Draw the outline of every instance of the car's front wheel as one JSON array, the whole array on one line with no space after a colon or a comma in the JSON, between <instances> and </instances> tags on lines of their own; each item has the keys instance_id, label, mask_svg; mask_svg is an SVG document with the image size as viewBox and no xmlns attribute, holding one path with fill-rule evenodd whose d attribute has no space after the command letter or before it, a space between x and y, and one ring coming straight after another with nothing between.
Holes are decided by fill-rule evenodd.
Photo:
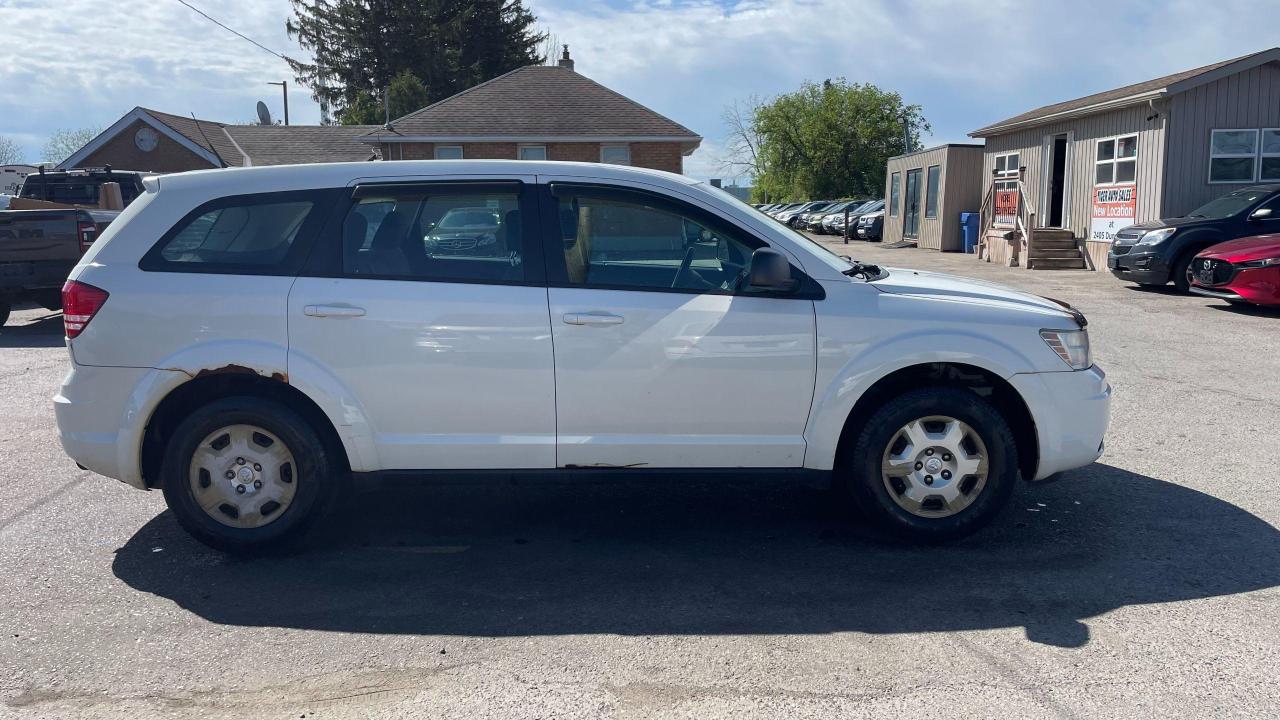
<instances>
[{"instance_id":1,"label":"car's front wheel","mask_svg":"<svg viewBox=\"0 0 1280 720\"><path fill-rule=\"evenodd\" d=\"M989 402L966 388L934 387L909 391L885 403L863 425L842 468L840 480L851 500L884 529L907 540L928 542L958 539L987 525L1007 503L1019 475L1015 440L1006 420Z\"/></svg>"},{"instance_id":2,"label":"car's front wheel","mask_svg":"<svg viewBox=\"0 0 1280 720\"><path fill-rule=\"evenodd\" d=\"M254 397L233 397L217 400L196 410L177 426L167 446L162 466L162 484L165 500L181 525L198 540L221 551L252 552L286 549L300 539L324 513L338 492L339 480L323 442L309 423L281 403Z\"/></svg>"}]
</instances>

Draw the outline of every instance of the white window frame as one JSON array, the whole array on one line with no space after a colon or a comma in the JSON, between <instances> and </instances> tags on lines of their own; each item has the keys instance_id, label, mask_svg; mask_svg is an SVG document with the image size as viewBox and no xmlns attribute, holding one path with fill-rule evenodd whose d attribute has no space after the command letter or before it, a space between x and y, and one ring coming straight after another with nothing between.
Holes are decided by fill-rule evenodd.
<instances>
[{"instance_id":1,"label":"white window frame","mask_svg":"<svg viewBox=\"0 0 1280 720\"><path fill-rule=\"evenodd\" d=\"M1021 151L997 154L993 158L994 177L998 181L1016 180L1020 177L1021 157ZM1007 168L1007 160L1011 157L1017 157L1018 161L1012 169Z\"/></svg>"},{"instance_id":2,"label":"white window frame","mask_svg":"<svg viewBox=\"0 0 1280 720\"><path fill-rule=\"evenodd\" d=\"M1212 185L1234 184L1238 185L1255 182L1261 171L1260 155L1261 151L1261 134L1258 128L1212 128L1209 134L1209 160L1207 164L1208 183ZM1213 180L1213 160L1219 158L1242 158L1244 157L1251 158L1253 162L1253 171L1249 179ZM1252 132L1254 137L1253 151L1249 153L1213 153L1213 143L1214 135L1221 132Z\"/></svg>"},{"instance_id":3,"label":"white window frame","mask_svg":"<svg viewBox=\"0 0 1280 720\"><path fill-rule=\"evenodd\" d=\"M463 145L436 145L433 150L433 157L436 159L464 159ZM444 149L456 149L458 153L458 158L444 158L440 157L440 151Z\"/></svg>"},{"instance_id":4,"label":"white window frame","mask_svg":"<svg viewBox=\"0 0 1280 720\"><path fill-rule=\"evenodd\" d=\"M1094 186L1110 186L1130 184L1136 184L1137 177L1139 150L1139 133L1126 133L1097 139L1094 148L1094 154L1095 158L1093 180ZM1117 180L1118 165L1122 162L1134 162L1134 178L1130 180ZM1134 139L1134 156L1121 158L1118 154L1121 140ZM1107 142L1113 143L1113 150L1111 159L1105 160L1098 160L1097 148ZM1097 168L1101 165L1111 165L1111 181L1103 183L1097 182Z\"/></svg>"},{"instance_id":5,"label":"white window frame","mask_svg":"<svg viewBox=\"0 0 1280 720\"><path fill-rule=\"evenodd\" d=\"M1280 152L1266 152L1264 138L1268 132L1280 134L1280 128L1260 128L1259 143L1258 142L1259 158L1256 174L1260 182L1273 182L1280 181L1280 176L1268 178L1262 176L1262 170L1263 160L1269 158L1275 158L1280 159Z\"/></svg>"},{"instance_id":6,"label":"white window frame","mask_svg":"<svg viewBox=\"0 0 1280 720\"><path fill-rule=\"evenodd\" d=\"M631 162L630 149L629 144L602 144L600 147L599 161L602 163L630 166ZM605 160L605 154L607 149L623 149L626 153L626 161L623 163L610 163Z\"/></svg>"},{"instance_id":7,"label":"white window frame","mask_svg":"<svg viewBox=\"0 0 1280 720\"><path fill-rule=\"evenodd\" d=\"M547 160L549 156L547 146L543 144L522 144L517 146L517 160L527 160L523 156L524 150L542 150L542 156L539 160Z\"/></svg>"}]
</instances>

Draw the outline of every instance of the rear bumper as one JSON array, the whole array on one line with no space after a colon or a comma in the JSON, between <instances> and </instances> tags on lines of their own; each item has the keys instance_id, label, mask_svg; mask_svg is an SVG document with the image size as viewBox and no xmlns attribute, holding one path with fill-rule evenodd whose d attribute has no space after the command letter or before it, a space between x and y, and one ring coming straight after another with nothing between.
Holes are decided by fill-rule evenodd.
<instances>
[{"instance_id":1,"label":"rear bumper","mask_svg":"<svg viewBox=\"0 0 1280 720\"><path fill-rule=\"evenodd\" d=\"M159 386L176 386L188 377L182 372L151 369L83 366L74 364L53 400L60 442L68 456L88 470L145 490L140 463L142 438Z\"/></svg>"},{"instance_id":2,"label":"rear bumper","mask_svg":"<svg viewBox=\"0 0 1280 720\"><path fill-rule=\"evenodd\" d=\"M1103 371L1095 365L1083 371L1052 372L1014 375L1009 380L1026 402L1035 421L1039 450L1039 463L1033 480L1042 480L1062 471L1084 466L1093 462L1102 454L1104 437L1109 423L1112 390Z\"/></svg>"}]
</instances>

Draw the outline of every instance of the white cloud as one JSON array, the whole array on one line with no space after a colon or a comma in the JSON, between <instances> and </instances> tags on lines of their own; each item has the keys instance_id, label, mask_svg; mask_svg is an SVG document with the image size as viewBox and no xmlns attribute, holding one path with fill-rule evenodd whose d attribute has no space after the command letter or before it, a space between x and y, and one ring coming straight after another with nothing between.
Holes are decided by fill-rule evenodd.
<instances>
[{"instance_id":1,"label":"white cloud","mask_svg":"<svg viewBox=\"0 0 1280 720\"><path fill-rule=\"evenodd\" d=\"M1228 58L1276 44L1273 26L1274 0L1228 0L1209 6L1197 0L1089 0L1067 3L1008 0L944 0L908 2L889 0L744 0L737 2L662 0L610 4L572 0L528 0L543 25L571 47L579 71L695 130L706 138L703 148L685 161L690 175L717 176L723 144L722 109L736 99L755 94L767 97L796 88L803 81L839 76L900 91L909 102L922 104L934 127L934 142L963 140L967 131L1030 108ZM254 101L263 99L280 115L279 90L264 83L292 78L285 63L205 20L175 0L116 4L93 0L0 0L0 134L18 138L34 152L53 129L108 125L136 105L228 121L252 120ZM283 27L291 12L288 0L190 0L194 5L270 47L287 54L299 52ZM318 109L304 88L291 90L291 114L296 122L318 122Z\"/></svg>"}]
</instances>

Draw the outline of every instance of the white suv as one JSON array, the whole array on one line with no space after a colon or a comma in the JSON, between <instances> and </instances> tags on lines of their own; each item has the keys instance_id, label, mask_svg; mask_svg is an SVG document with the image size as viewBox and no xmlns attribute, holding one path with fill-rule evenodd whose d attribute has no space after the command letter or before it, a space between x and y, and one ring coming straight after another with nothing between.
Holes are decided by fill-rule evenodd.
<instances>
[{"instance_id":1,"label":"white suv","mask_svg":"<svg viewBox=\"0 0 1280 720\"><path fill-rule=\"evenodd\" d=\"M840 258L713 187L681 176L601 164L495 161L425 161L216 170L148 178L146 188L76 266L63 292L71 368L55 403L62 445L81 466L142 489L161 488L177 519L199 540L226 551L282 547L318 524L352 480L392 474L422 477L486 472L625 473L664 471L830 475L846 498L884 526L912 540L960 537L986 524L1006 502L1019 476L1034 481L1098 458L1108 420L1110 387L1091 359L1083 315L1059 302L957 277L863 265ZM441 223L464 210L484 221Z\"/></svg>"}]
</instances>

